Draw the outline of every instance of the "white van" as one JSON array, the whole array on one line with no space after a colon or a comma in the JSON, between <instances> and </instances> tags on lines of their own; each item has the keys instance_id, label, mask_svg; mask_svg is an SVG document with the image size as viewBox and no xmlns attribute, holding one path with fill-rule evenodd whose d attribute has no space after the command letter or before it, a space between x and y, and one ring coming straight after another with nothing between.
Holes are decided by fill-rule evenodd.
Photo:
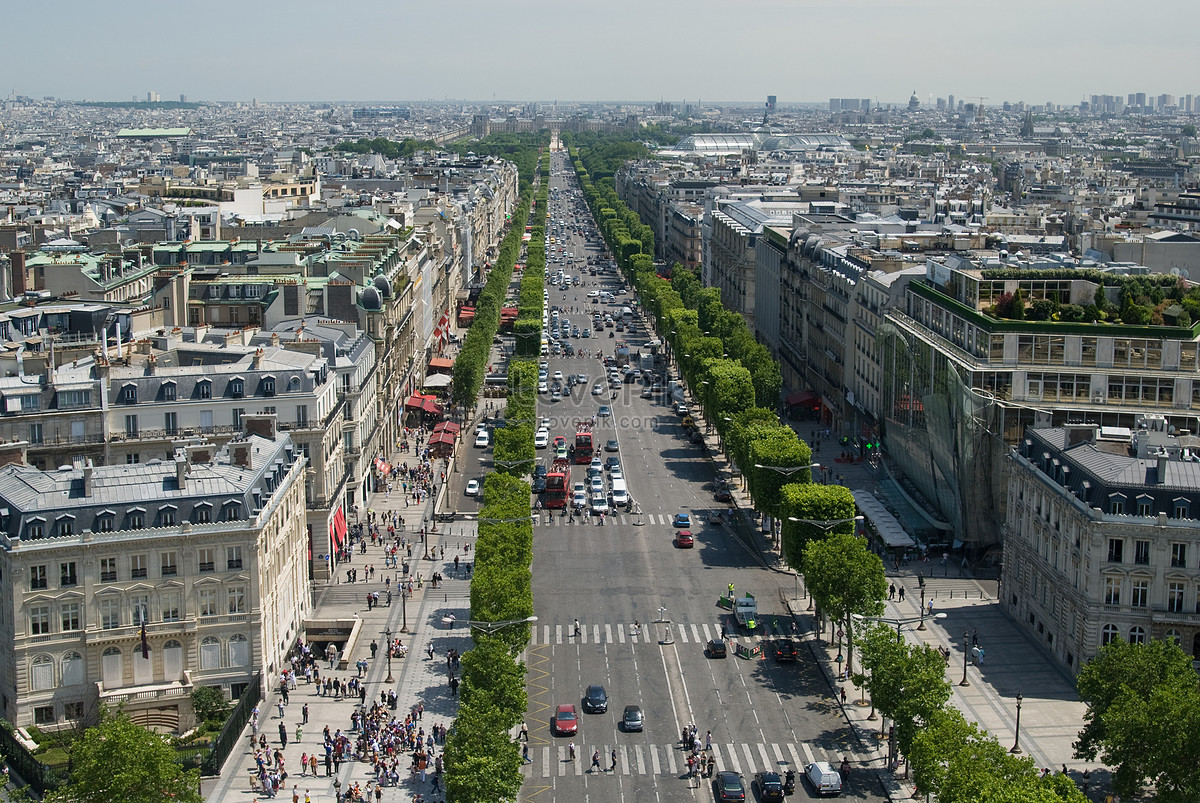
<instances>
[{"instance_id":1,"label":"white van","mask_svg":"<svg viewBox=\"0 0 1200 803\"><path fill-rule=\"evenodd\" d=\"M842 790L842 779L840 773L834 769L831 763L826 761L818 761L805 766L805 773L813 788L814 793L819 796L826 795L840 795Z\"/></svg>"},{"instance_id":2,"label":"white van","mask_svg":"<svg viewBox=\"0 0 1200 803\"><path fill-rule=\"evenodd\" d=\"M630 503L630 498L628 492L626 483L624 479L612 479L610 483L611 487L612 502L614 507L627 507Z\"/></svg>"}]
</instances>

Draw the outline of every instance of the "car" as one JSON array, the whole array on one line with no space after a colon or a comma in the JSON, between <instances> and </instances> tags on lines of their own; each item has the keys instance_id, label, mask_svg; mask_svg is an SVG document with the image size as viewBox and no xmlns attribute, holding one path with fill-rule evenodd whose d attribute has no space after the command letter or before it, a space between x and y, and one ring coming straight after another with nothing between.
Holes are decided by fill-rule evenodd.
<instances>
[{"instance_id":1,"label":"car","mask_svg":"<svg viewBox=\"0 0 1200 803\"><path fill-rule=\"evenodd\" d=\"M555 453L555 458L562 460L568 459L569 451L568 447L564 444L557 446Z\"/></svg>"},{"instance_id":2,"label":"car","mask_svg":"<svg viewBox=\"0 0 1200 803\"><path fill-rule=\"evenodd\" d=\"M573 735L577 733L578 725L578 717L576 705L571 704L562 704L557 707L554 716L554 729L557 734L562 735Z\"/></svg>"},{"instance_id":3,"label":"car","mask_svg":"<svg viewBox=\"0 0 1200 803\"><path fill-rule=\"evenodd\" d=\"M560 435L554 437L553 441L553 445L556 450L561 447L566 447L567 445L565 436Z\"/></svg>"},{"instance_id":4,"label":"car","mask_svg":"<svg viewBox=\"0 0 1200 803\"><path fill-rule=\"evenodd\" d=\"M584 328L586 329L583 329L580 336L584 338L591 338L591 333L590 335L591 330Z\"/></svg>"},{"instance_id":5,"label":"car","mask_svg":"<svg viewBox=\"0 0 1200 803\"><path fill-rule=\"evenodd\" d=\"M597 396L605 393L605 389L604 385L600 383L596 383L593 387L591 391L591 395Z\"/></svg>"},{"instance_id":6,"label":"car","mask_svg":"<svg viewBox=\"0 0 1200 803\"><path fill-rule=\"evenodd\" d=\"M817 796L828 795L841 795L842 779L838 771L834 769L831 763L826 761L818 761L806 765L804 774L812 786L814 792Z\"/></svg>"},{"instance_id":7,"label":"car","mask_svg":"<svg viewBox=\"0 0 1200 803\"><path fill-rule=\"evenodd\" d=\"M737 772L729 771L718 771L713 783L716 800L722 803L734 801L738 802L746 800L746 792L742 778Z\"/></svg>"},{"instance_id":8,"label":"car","mask_svg":"<svg viewBox=\"0 0 1200 803\"><path fill-rule=\"evenodd\" d=\"M555 388L552 392L550 398L550 402L561 402L563 395L561 389Z\"/></svg>"},{"instance_id":9,"label":"car","mask_svg":"<svg viewBox=\"0 0 1200 803\"><path fill-rule=\"evenodd\" d=\"M615 480L624 479L623 474L621 468L618 464L610 469L610 480Z\"/></svg>"},{"instance_id":10,"label":"car","mask_svg":"<svg viewBox=\"0 0 1200 803\"><path fill-rule=\"evenodd\" d=\"M581 510L587 506L587 494L581 491L572 495L572 505L576 510Z\"/></svg>"},{"instance_id":11,"label":"car","mask_svg":"<svg viewBox=\"0 0 1200 803\"><path fill-rule=\"evenodd\" d=\"M605 462L605 468L610 471L621 467L620 457L614 455L607 458ZM616 441L609 441L615 445ZM612 452L616 450L608 450Z\"/></svg>"},{"instance_id":12,"label":"car","mask_svg":"<svg viewBox=\"0 0 1200 803\"><path fill-rule=\"evenodd\" d=\"M609 513L609 507L606 496L602 493L594 493L591 497L590 501L590 505L593 515Z\"/></svg>"},{"instance_id":13,"label":"car","mask_svg":"<svg viewBox=\"0 0 1200 803\"><path fill-rule=\"evenodd\" d=\"M730 490L727 488L717 488L714 492L714 500L721 503L728 503L732 501L732 496Z\"/></svg>"},{"instance_id":14,"label":"car","mask_svg":"<svg viewBox=\"0 0 1200 803\"><path fill-rule=\"evenodd\" d=\"M534 477L531 484L531 489L533 493L540 494L545 492L547 484L547 479L543 476L541 477Z\"/></svg>"},{"instance_id":15,"label":"car","mask_svg":"<svg viewBox=\"0 0 1200 803\"><path fill-rule=\"evenodd\" d=\"M599 684L593 684L588 686L582 700L582 706L585 713L603 713L607 711L608 703L608 697L604 686Z\"/></svg>"},{"instance_id":16,"label":"car","mask_svg":"<svg viewBox=\"0 0 1200 803\"><path fill-rule=\"evenodd\" d=\"M597 415L601 418L611 417L612 413L611 408L607 405L601 405L597 411Z\"/></svg>"},{"instance_id":17,"label":"car","mask_svg":"<svg viewBox=\"0 0 1200 803\"><path fill-rule=\"evenodd\" d=\"M480 482L476 479L472 479L467 482L465 490L465 494L469 496L474 496L478 495L480 488Z\"/></svg>"},{"instance_id":18,"label":"car","mask_svg":"<svg viewBox=\"0 0 1200 803\"><path fill-rule=\"evenodd\" d=\"M543 464L538 463L535 467L533 474L536 477L543 477L547 476L548 471L547 467Z\"/></svg>"},{"instance_id":19,"label":"car","mask_svg":"<svg viewBox=\"0 0 1200 803\"><path fill-rule=\"evenodd\" d=\"M549 392L549 387L547 381L540 381L537 387L537 392L540 394L544 394Z\"/></svg>"},{"instance_id":20,"label":"car","mask_svg":"<svg viewBox=\"0 0 1200 803\"><path fill-rule=\"evenodd\" d=\"M540 449L546 448L548 446L549 438L549 432L545 429L539 429L535 435L534 442L535 448Z\"/></svg>"},{"instance_id":21,"label":"car","mask_svg":"<svg viewBox=\"0 0 1200 803\"><path fill-rule=\"evenodd\" d=\"M624 709L622 720L623 729L627 732L642 732L644 725L644 714L640 706L634 705L627 705Z\"/></svg>"},{"instance_id":22,"label":"car","mask_svg":"<svg viewBox=\"0 0 1200 803\"><path fill-rule=\"evenodd\" d=\"M594 494L597 493L602 493L604 490L604 485L603 480L599 477L594 477L590 479L589 488L590 492Z\"/></svg>"},{"instance_id":23,"label":"car","mask_svg":"<svg viewBox=\"0 0 1200 803\"><path fill-rule=\"evenodd\" d=\"M775 643L775 657L778 662L794 662L798 660L798 649L793 639L785 637L778 639Z\"/></svg>"},{"instance_id":24,"label":"car","mask_svg":"<svg viewBox=\"0 0 1200 803\"><path fill-rule=\"evenodd\" d=\"M650 387L645 387L639 396L644 399L649 399L653 397L653 393Z\"/></svg>"},{"instance_id":25,"label":"car","mask_svg":"<svg viewBox=\"0 0 1200 803\"><path fill-rule=\"evenodd\" d=\"M720 638L715 638L708 641L706 647L706 651L709 658L723 658L727 657L727 646L725 640Z\"/></svg>"},{"instance_id":26,"label":"car","mask_svg":"<svg viewBox=\"0 0 1200 803\"><path fill-rule=\"evenodd\" d=\"M490 444L490 437L487 431L484 430L477 433L477 435L474 444L476 448L487 448Z\"/></svg>"},{"instance_id":27,"label":"car","mask_svg":"<svg viewBox=\"0 0 1200 803\"><path fill-rule=\"evenodd\" d=\"M586 486L584 482L575 482L572 487L572 493L586 493Z\"/></svg>"},{"instance_id":28,"label":"car","mask_svg":"<svg viewBox=\"0 0 1200 803\"><path fill-rule=\"evenodd\" d=\"M694 548L694 536L690 530L680 530L676 534L675 541L677 548Z\"/></svg>"},{"instance_id":29,"label":"car","mask_svg":"<svg viewBox=\"0 0 1200 803\"><path fill-rule=\"evenodd\" d=\"M767 770L758 772L755 777L755 783L758 788L760 801L785 801L785 794L783 781L779 773Z\"/></svg>"},{"instance_id":30,"label":"car","mask_svg":"<svg viewBox=\"0 0 1200 803\"><path fill-rule=\"evenodd\" d=\"M553 375L553 379L559 382L563 381L563 373L560 371L555 371Z\"/></svg>"},{"instance_id":31,"label":"car","mask_svg":"<svg viewBox=\"0 0 1200 803\"><path fill-rule=\"evenodd\" d=\"M686 529L690 528L690 515L687 513L677 513L673 518L673 527L680 528Z\"/></svg>"},{"instance_id":32,"label":"car","mask_svg":"<svg viewBox=\"0 0 1200 803\"><path fill-rule=\"evenodd\" d=\"M594 478L598 478L603 476L603 471L599 467L589 466L587 470L587 477L589 481Z\"/></svg>"},{"instance_id":33,"label":"car","mask_svg":"<svg viewBox=\"0 0 1200 803\"><path fill-rule=\"evenodd\" d=\"M617 376L611 376L609 379L609 385L610 389L616 390L621 388L622 384L621 379Z\"/></svg>"},{"instance_id":34,"label":"car","mask_svg":"<svg viewBox=\"0 0 1200 803\"><path fill-rule=\"evenodd\" d=\"M676 414L681 416L689 414L688 406L684 402L679 402L674 405L674 410Z\"/></svg>"}]
</instances>

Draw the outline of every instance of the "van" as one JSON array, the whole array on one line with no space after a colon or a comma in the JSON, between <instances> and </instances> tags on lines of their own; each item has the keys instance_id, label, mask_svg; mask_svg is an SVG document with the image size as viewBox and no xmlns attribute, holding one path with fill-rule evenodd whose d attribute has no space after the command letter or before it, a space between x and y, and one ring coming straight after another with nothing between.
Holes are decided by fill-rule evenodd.
<instances>
[{"instance_id":1,"label":"van","mask_svg":"<svg viewBox=\"0 0 1200 803\"><path fill-rule=\"evenodd\" d=\"M830 795L840 795L842 788L842 780L838 771L834 769L831 763L826 761L818 761L805 766L805 774L812 786L814 792L817 796Z\"/></svg>"},{"instance_id":2,"label":"van","mask_svg":"<svg viewBox=\"0 0 1200 803\"><path fill-rule=\"evenodd\" d=\"M614 479L610 481L611 488L612 502L614 507L627 507L630 502L626 483L624 479Z\"/></svg>"}]
</instances>

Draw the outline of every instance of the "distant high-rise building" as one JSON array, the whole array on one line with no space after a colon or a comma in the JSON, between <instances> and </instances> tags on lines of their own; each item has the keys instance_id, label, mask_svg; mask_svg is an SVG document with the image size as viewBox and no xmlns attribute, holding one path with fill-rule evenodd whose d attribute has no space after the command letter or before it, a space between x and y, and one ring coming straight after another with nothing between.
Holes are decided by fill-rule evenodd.
<instances>
[{"instance_id":1,"label":"distant high-rise building","mask_svg":"<svg viewBox=\"0 0 1200 803\"><path fill-rule=\"evenodd\" d=\"M1126 103L1129 106L1135 106L1137 102L1136 97L1136 93L1128 93Z\"/></svg>"},{"instance_id":2,"label":"distant high-rise building","mask_svg":"<svg viewBox=\"0 0 1200 803\"><path fill-rule=\"evenodd\" d=\"M1183 99L1183 111L1187 113L1191 113L1194 111L1193 104L1194 96L1191 94L1186 94Z\"/></svg>"},{"instance_id":3,"label":"distant high-rise building","mask_svg":"<svg viewBox=\"0 0 1200 803\"><path fill-rule=\"evenodd\" d=\"M946 99L940 97L936 99L936 109L939 111L944 111L946 107Z\"/></svg>"},{"instance_id":4,"label":"distant high-rise building","mask_svg":"<svg viewBox=\"0 0 1200 803\"><path fill-rule=\"evenodd\" d=\"M186 94L182 93L181 92L179 96L179 100L180 104L187 103L187 98Z\"/></svg>"},{"instance_id":5,"label":"distant high-rise building","mask_svg":"<svg viewBox=\"0 0 1200 803\"><path fill-rule=\"evenodd\" d=\"M1134 95L1134 100L1133 105L1145 108L1147 104L1147 95L1143 92L1139 92Z\"/></svg>"},{"instance_id":6,"label":"distant high-rise building","mask_svg":"<svg viewBox=\"0 0 1200 803\"><path fill-rule=\"evenodd\" d=\"M766 106L768 110L774 110L776 107L776 95L767 95Z\"/></svg>"},{"instance_id":7,"label":"distant high-rise building","mask_svg":"<svg viewBox=\"0 0 1200 803\"><path fill-rule=\"evenodd\" d=\"M829 103L829 111L835 113L841 111L841 99L837 98L830 98Z\"/></svg>"},{"instance_id":8,"label":"distant high-rise building","mask_svg":"<svg viewBox=\"0 0 1200 803\"><path fill-rule=\"evenodd\" d=\"M956 107L955 102L955 97L952 93L948 95L947 103L948 107L951 112L955 111Z\"/></svg>"},{"instance_id":9,"label":"distant high-rise building","mask_svg":"<svg viewBox=\"0 0 1200 803\"><path fill-rule=\"evenodd\" d=\"M871 108L870 99L868 98L864 98L860 100L860 107L859 107L862 112L869 112Z\"/></svg>"}]
</instances>

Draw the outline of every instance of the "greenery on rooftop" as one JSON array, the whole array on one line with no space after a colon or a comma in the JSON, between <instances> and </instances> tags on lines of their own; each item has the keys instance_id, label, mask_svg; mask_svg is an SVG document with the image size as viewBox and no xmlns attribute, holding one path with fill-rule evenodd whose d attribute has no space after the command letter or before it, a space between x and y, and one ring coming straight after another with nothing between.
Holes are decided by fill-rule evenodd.
<instances>
[{"instance_id":1,"label":"greenery on rooftop","mask_svg":"<svg viewBox=\"0 0 1200 803\"><path fill-rule=\"evenodd\" d=\"M431 140L419 140L412 138L407 138L399 142L381 137L371 139L361 138L356 141L344 141L332 146L332 150L339 152L361 154L373 153L381 155L389 159L404 159L411 158L417 151L426 150L438 150L439 146Z\"/></svg>"},{"instance_id":2,"label":"greenery on rooftop","mask_svg":"<svg viewBox=\"0 0 1200 803\"><path fill-rule=\"evenodd\" d=\"M981 311L994 318L1006 320L1119 323L1138 326L1166 326L1189 328L1200 319L1200 286L1190 286L1179 277L1167 274L1130 276L1111 274L1096 270L1078 270L1074 269L1044 270L1002 268L983 270L982 279L1085 280L1097 285L1092 303L1085 306L1061 302L1057 292L1051 292L1046 298L1030 298L1022 287L1015 293L1006 293ZM1118 302L1114 303L1105 288L1118 288ZM1183 310L1170 310L1177 305Z\"/></svg>"}]
</instances>

